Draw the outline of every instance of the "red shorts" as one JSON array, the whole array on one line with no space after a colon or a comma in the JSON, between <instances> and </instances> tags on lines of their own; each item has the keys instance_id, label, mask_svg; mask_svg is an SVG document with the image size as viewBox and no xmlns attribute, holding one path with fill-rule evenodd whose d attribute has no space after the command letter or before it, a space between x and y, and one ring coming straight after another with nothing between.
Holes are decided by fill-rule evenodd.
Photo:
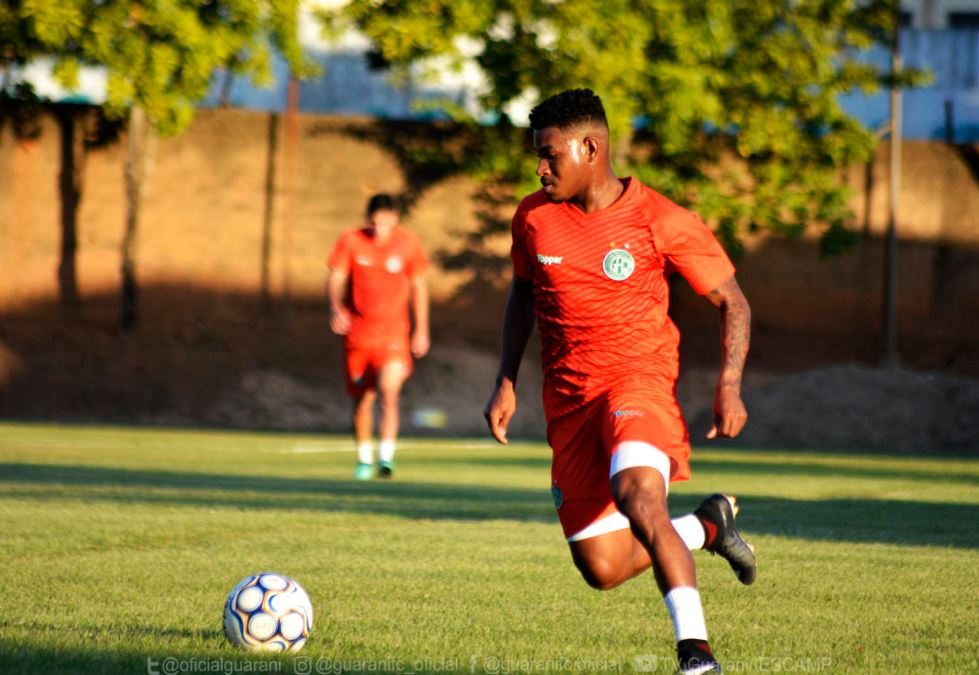
<instances>
[{"instance_id":1,"label":"red shorts","mask_svg":"<svg viewBox=\"0 0 979 675\"><path fill-rule=\"evenodd\" d=\"M395 339L366 345L346 346L346 383L348 394L354 398L360 398L366 391L377 388L379 372L383 366L393 362L400 362L405 366L404 377L408 377L412 370L412 361L407 339L401 340Z\"/></svg>"},{"instance_id":2,"label":"red shorts","mask_svg":"<svg viewBox=\"0 0 979 675\"><path fill-rule=\"evenodd\" d=\"M596 521L617 511L610 490L610 461L613 450L623 441L637 441L650 444L668 456L670 461L670 483L690 479L689 455L690 451L688 431L672 390L665 391L644 388L606 392L577 409L551 421L548 426L547 437L552 450L552 495L566 537L570 537Z\"/></svg>"}]
</instances>

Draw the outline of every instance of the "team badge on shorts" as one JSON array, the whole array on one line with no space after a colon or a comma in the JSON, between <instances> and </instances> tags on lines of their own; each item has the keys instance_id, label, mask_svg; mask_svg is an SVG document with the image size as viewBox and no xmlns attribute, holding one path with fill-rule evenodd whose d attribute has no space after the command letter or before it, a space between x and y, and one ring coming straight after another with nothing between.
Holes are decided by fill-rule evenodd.
<instances>
[{"instance_id":1,"label":"team badge on shorts","mask_svg":"<svg viewBox=\"0 0 979 675\"><path fill-rule=\"evenodd\" d=\"M604 258L602 266L604 272L607 277L615 281L621 281L626 279L631 276L635 269L635 261L631 253L623 249L617 248L608 252Z\"/></svg>"},{"instance_id":2,"label":"team badge on shorts","mask_svg":"<svg viewBox=\"0 0 979 675\"><path fill-rule=\"evenodd\" d=\"M556 484L552 484L551 491L553 501L556 509L560 509L563 503L563 494Z\"/></svg>"}]
</instances>

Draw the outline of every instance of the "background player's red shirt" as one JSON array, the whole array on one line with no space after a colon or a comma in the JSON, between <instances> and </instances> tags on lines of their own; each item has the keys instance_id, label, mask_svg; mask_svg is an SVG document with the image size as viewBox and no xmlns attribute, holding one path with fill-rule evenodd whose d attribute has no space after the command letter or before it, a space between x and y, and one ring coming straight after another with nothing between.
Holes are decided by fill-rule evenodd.
<instances>
[{"instance_id":1,"label":"background player's red shirt","mask_svg":"<svg viewBox=\"0 0 979 675\"><path fill-rule=\"evenodd\" d=\"M569 203L552 203L542 191L532 194L520 203L513 218L511 256L516 277L533 281L536 314L542 342L542 359L545 376L544 407L549 421L568 412L613 388L631 383L643 389L665 389L670 395L678 372L679 331L667 315L669 292L666 278L670 271L678 270L700 295L715 289L735 272L732 264L709 228L694 214L631 178L626 178L624 192L611 206L588 215Z\"/></svg>"},{"instance_id":2,"label":"background player's red shirt","mask_svg":"<svg viewBox=\"0 0 979 675\"><path fill-rule=\"evenodd\" d=\"M346 304L351 313L351 328L345 340L349 346L367 346L388 340L406 340L410 332L409 307L410 281L427 271L428 261L418 237L414 232L398 226L394 228L389 239L381 245L364 229L349 229L340 236L328 258L328 266L332 269L349 274Z\"/></svg>"}]
</instances>

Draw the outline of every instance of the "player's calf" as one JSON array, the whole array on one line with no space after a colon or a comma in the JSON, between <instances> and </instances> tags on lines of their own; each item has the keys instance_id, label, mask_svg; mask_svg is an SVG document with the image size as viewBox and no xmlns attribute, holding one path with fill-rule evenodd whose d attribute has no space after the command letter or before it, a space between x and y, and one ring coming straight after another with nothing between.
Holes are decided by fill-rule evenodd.
<instances>
[{"instance_id":1,"label":"player's calf","mask_svg":"<svg viewBox=\"0 0 979 675\"><path fill-rule=\"evenodd\" d=\"M612 531L596 536L570 541L569 544L573 561L586 583L597 590L609 590L640 574L649 569L649 557L638 543L630 530L626 528Z\"/></svg>"}]
</instances>

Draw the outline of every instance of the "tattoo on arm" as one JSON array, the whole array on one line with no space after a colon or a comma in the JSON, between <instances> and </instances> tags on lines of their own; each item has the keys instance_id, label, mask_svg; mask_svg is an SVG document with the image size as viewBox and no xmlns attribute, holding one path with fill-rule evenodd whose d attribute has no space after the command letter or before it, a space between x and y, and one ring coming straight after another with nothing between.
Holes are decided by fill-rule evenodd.
<instances>
[{"instance_id":1,"label":"tattoo on arm","mask_svg":"<svg viewBox=\"0 0 979 675\"><path fill-rule=\"evenodd\" d=\"M733 385L739 388L750 343L750 325L751 317L750 306L733 276L707 295L707 299L719 309L721 326L722 360L719 385Z\"/></svg>"}]
</instances>

